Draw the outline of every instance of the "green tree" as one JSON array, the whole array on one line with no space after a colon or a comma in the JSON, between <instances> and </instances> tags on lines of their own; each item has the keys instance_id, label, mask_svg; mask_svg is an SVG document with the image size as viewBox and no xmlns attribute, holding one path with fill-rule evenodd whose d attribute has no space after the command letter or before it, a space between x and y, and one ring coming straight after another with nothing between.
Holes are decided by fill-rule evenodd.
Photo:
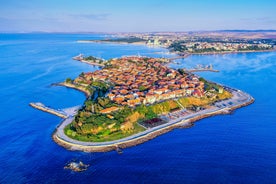
<instances>
[{"instance_id":1,"label":"green tree","mask_svg":"<svg viewBox=\"0 0 276 184\"><path fill-rule=\"evenodd\" d=\"M106 107L110 102L109 98L105 97L99 97L97 100L99 104L103 107Z\"/></svg>"},{"instance_id":2,"label":"green tree","mask_svg":"<svg viewBox=\"0 0 276 184\"><path fill-rule=\"evenodd\" d=\"M74 81L70 78L68 78L64 81L67 83L72 83Z\"/></svg>"},{"instance_id":3,"label":"green tree","mask_svg":"<svg viewBox=\"0 0 276 184\"><path fill-rule=\"evenodd\" d=\"M139 88L139 91L144 91L148 89L144 86L142 84Z\"/></svg>"}]
</instances>

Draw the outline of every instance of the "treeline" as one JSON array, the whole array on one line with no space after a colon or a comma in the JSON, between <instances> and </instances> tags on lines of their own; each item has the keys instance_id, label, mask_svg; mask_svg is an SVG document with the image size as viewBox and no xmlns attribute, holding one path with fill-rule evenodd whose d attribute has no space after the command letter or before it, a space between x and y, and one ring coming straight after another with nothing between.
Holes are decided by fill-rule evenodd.
<instances>
[{"instance_id":1,"label":"treeline","mask_svg":"<svg viewBox=\"0 0 276 184\"><path fill-rule=\"evenodd\" d=\"M100 140L104 137L109 137L113 135L125 134L124 130L122 130L122 125L127 124L131 124L132 129L131 132L137 132L136 129L140 127L136 125L136 123L148 120L155 118L160 114L167 113L171 111L179 108L179 106L176 102L172 100L163 102L149 106L143 105L138 106L134 109L127 106L120 106L118 111L112 112L108 114L103 114L99 112L102 110L111 107L118 106L111 101L107 98L103 97L98 99L95 101L91 100L87 100L84 106L78 113L75 117L75 119L71 125L67 128L66 132L68 136L79 139L79 140L96 139Z\"/></svg>"},{"instance_id":2,"label":"treeline","mask_svg":"<svg viewBox=\"0 0 276 184\"><path fill-rule=\"evenodd\" d=\"M106 39L101 41L112 42L121 42L130 43L141 42L145 42L146 40L141 38L135 37L128 37L124 38L120 38L112 39Z\"/></svg>"},{"instance_id":3,"label":"treeline","mask_svg":"<svg viewBox=\"0 0 276 184\"><path fill-rule=\"evenodd\" d=\"M103 59L94 57L95 56L87 56L89 57L84 57L84 60L89 61L90 61L101 64L105 62Z\"/></svg>"},{"instance_id":4,"label":"treeline","mask_svg":"<svg viewBox=\"0 0 276 184\"><path fill-rule=\"evenodd\" d=\"M174 42L168 47L171 51L178 52L183 52L188 50L186 46L182 44L186 42L182 41L177 41L179 42Z\"/></svg>"}]
</instances>

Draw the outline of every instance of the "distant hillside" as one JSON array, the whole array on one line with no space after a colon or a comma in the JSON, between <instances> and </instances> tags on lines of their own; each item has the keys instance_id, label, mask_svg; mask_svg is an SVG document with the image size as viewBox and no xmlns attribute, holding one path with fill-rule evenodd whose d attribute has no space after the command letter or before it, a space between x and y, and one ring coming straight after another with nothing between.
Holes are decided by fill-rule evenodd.
<instances>
[{"instance_id":1,"label":"distant hillside","mask_svg":"<svg viewBox=\"0 0 276 184\"><path fill-rule=\"evenodd\" d=\"M216 32L238 32L236 33L243 32L276 32L276 30L219 30Z\"/></svg>"}]
</instances>

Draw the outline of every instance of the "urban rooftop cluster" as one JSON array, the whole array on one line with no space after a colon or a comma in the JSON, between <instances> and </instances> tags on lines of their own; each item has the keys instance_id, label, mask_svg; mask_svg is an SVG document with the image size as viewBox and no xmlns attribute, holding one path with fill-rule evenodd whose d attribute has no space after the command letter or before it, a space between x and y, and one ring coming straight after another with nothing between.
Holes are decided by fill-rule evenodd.
<instances>
[{"instance_id":1,"label":"urban rooftop cluster","mask_svg":"<svg viewBox=\"0 0 276 184\"><path fill-rule=\"evenodd\" d=\"M172 51L177 53L186 52L193 53L224 52L231 52L250 51L271 50L275 49L276 44L275 37L275 33L271 32L266 32L262 33L258 32L253 32L245 34L242 32L229 31L231 32L223 31L215 31L213 32L184 32L174 33L170 32L156 33L139 33L119 34L120 39L112 39L112 41L117 41L131 43L141 43L145 44L149 46L155 46L168 48Z\"/></svg>"},{"instance_id":2,"label":"urban rooftop cluster","mask_svg":"<svg viewBox=\"0 0 276 184\"><path fill-rule=\"evenodd\" d=\"M238 51L257 50L266 50L273 49L273 46L268 44L262 44L264 43L259 44L253 43L233 43L213 42L175 42L177 43L173 44L170 46L173 50L183 52L183 51L187 51L191 53L198 52L209 52L216 51L214 52L221 51Z\"/></svg>"},{"instance_id":3,"label":"urban rooftop cluster","mask_svg":"<svg viewBox=\"0 0 276 184\"><path fill-rule=\"evenodd\" d=\"M131 107L142 104L151 104L178 97L189 96L202 97L204 94L204 82L200 81L198 77L193 74L184 72L180 70L171 69L165 66L162 60L158 58L152 58L131 56L129 57L118 58L108 61L109 66L97 71L83 74L78 77L74 82L84 84L88 86L94 81L99 81L110 84L113 86L109 91L107 95L109 99L119 105L127 105Z\"/></svg>"}]
</instances>

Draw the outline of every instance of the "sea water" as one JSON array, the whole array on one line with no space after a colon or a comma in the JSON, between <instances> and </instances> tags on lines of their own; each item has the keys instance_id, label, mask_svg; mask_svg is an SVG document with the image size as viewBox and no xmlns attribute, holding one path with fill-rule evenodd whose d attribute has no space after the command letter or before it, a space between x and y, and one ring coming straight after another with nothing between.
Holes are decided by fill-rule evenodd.
<instances>
[{"instance_id":1,"label":"sea water","mask_svg":"<svg viewBox=\"0 0 276 184\"><path fill-rule=\"evenodd\" d=\"M240 89L252 95L256 100L254 104L237 110L230 115L221 115L200 120L190 129L176 129L140 145L125 149L123 154L118 155L115 151L104 153L87 153L76 151L69 151L58 145L50 138L56 126L60 124L62 119L50 114L31 108L28 104L32 102L40 102L55 108L64 108L82 104L85 99L84 94L75 90L51 85L52 83L64 81L68 77L75 78L82 72L94 71L100 69L71 59L72 57L81 53L107 59L129 55L139 55L155 57L171 57L164 54L166 50L162 48L150 48L142 45L91 43L80 43L76 40L90 39L104 39L109 35L77 34L0 34L0 101L1 105L0 128L0 183L59 183L63 182L78 183L276 183L276 107L275 93L276 89L276 52L269 52L217 55L194 55L169 65L173 68L192 68L199 64L212 64L214 69L220 70L220 73L202 72L197 74L210 80ZM80 160L91 165L87 171L78 173L63 169L67 162L74 159Z\"/></svg>"}]
</instances>

